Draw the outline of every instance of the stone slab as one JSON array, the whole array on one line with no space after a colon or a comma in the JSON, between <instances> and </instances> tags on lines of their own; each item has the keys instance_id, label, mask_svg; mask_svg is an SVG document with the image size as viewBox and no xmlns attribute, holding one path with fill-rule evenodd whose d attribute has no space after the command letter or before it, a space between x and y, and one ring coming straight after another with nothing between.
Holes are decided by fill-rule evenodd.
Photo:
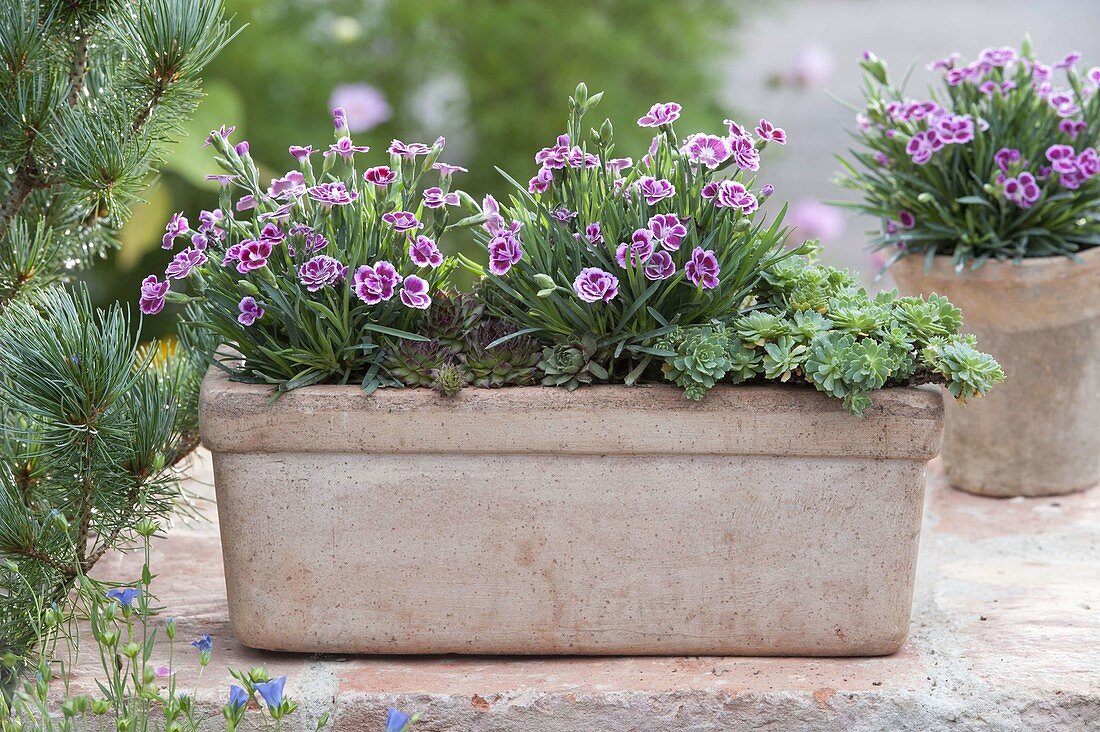
<instances>
[{"instance_id":1,"label":"stone slab","mask_svg":"<svg viewBox=\"0 0 1100 732\"><path fill-rule=\"evenodd\" d=\"M1100 730L1100 490L1056 498L998 500L965 494L946 487L937 462L931 464L913 618L908 641L897 655L868 659L725 658L557 658L304 656L253 651L236 642L228 625L217 522L176 526L154 546L155 591L186 639L208 631L215 638L214 659L198 686L197 699L210 721L206 729L221 729L219 710L230 680L225 668L265 664L273 674L288 674L287 692L302 703L302 711L287 731L312 729L312 719L331 709L338 732L381 730L387 705L424 713L420 732L451 730L550 732L596 729L606 732L705 732L723 730ZM99 575L120 579L134 578L140 566L137 556L113 557L100 564ZM86 651L74 678L76 689L92 688L96 660ZM195 686L197 663L180 665L178 678L184 689ZM209 459L200 455L196 474L209 482Z\"/></svg>"}]
</instances>

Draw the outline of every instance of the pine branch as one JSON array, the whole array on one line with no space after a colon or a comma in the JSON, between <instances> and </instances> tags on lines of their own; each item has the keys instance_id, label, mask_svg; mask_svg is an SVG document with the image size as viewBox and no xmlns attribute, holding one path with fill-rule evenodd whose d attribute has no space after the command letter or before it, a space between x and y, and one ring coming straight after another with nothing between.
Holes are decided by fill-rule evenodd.
<instances>
[{"instance_id":1,"label":"pine branch","mask_svg":"<svg viewBox=\"0 0 1100 732\"><path fill-rule=\"evenodd\" d=\"M88 68L90 32L83 28L78 27L74 43L72 67L69 75L70 88L67 100L70 107L76 106L85 87L86 76Z\"/></svg>"},{"instance_id":2,"label":"pine branch","mask_svg":"<svg viewBox=\"0 0 1100 732\"><path fill-rule=\"evenodd\" d=\"M32 156L28 154L16 170L11 184L0 205L0 239L6 234L10 222L16 217L29 195L39 186L38 181L37 166Z\"/></svg>"}]
</instances>

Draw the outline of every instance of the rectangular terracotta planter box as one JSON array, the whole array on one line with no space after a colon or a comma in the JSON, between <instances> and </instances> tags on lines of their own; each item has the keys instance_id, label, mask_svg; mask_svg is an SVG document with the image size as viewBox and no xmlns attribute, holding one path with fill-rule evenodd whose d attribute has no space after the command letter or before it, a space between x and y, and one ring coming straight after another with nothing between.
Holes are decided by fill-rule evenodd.
<instances>
[{"instance_id":1,"label":"rectangular terracotta planter box","mask_svg":"<svg viewBox=\"0 0 1100 732\"><path fill-rule=\"evenodd\" d=\"M236 383L212 370L202 387L201 436L213 455L231 623L240 641L255 648L308 652L380 653L723 655L881 655L898 650L907 633L922 513L925 463L939 451L944 410L938 390L884 389L862 419L845 413L837 400L797 387L718 387L696 404L671 387L591 386L572 392L551 388L466 389L450 400L424 389L383 390L367 397L356 387L321 386L297 390L270 404L270 388Z\"/></svg>"}]
</instances>

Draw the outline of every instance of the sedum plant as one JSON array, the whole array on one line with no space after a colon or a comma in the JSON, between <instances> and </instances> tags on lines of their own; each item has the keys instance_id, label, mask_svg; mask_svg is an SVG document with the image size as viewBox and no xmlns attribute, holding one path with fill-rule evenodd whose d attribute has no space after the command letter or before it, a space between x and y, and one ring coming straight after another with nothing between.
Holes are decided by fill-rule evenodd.
<instances>
[{"instance_id":1,"label":"sedum plant","mask_svg":"<svg viewBox=\"0 0 1100 732\"><path fill-rule=\"evenodd\" d=\"M135 197L199 99L201 71L232 37L220 0L140 0L132 2L12 0L0 15L0 306L0 686L7 688L40 648L44 608L66 620L73 586L108 551L128 547L144 522L169 513L180 498L175 466L197 445L196 402L202 364L182 349L138 346L130 314L118 306L97 310L84 289L64 287L74 272L111 247Z\"/></svg>"},{"instance_id":2,"label":"sedum plant","mask_svg":"<svg viewBox=\"0 0 1100 732\"><path fill-rule=\"evenodd\" d=\"M342 108L334 110L335 141L322 151L309 146L289 148L299 167L263 184L246 142L231 143L232 127L213 131L207 141L224 173L210 176L223 184L218 208L201 211L194 223L178 212L169 220L163 242L165 249L179 248L161 279L151 274L141 285L140 307L145 314L157 314L171 298L192 304L193 325L230 350L213 359L237 380L273 384L280 392L317 383L360 383L367 392L384 385L428 385L430 377L411 379L425 365L439 360L432 344L419 332L427 319L441 320L432 310L455 262L440 252L439 239L452 227L450 212L461 200L450 188L453 174L465 170L439 161L445 142L441 137L432 145L392 141L385 164L363 167L359 162L369 148L353 143ZM449 322L444 337L455 340L466 323Z\"/></svg>"},{"instance_id":3,"label":"sedum plant","mask_svg":"<svg viewBox=\"0 0 1100 732\"><path fill-rule=\"evenodd\" d=\"M480 292L489 313L545 344L542 359L543 383L571 388L591 382L637 382L661 355L653 342L678 326L700 325L735 314L763 270L796 253L784 248L786 233L781 214L768 221L757 209L772 187L755 188L761 150L771 142L785 144L785 133L762 119L754 134L729 119L721 135L699 132L680 138L674 127L682 109L675 103L655 104L637 123L654 134L649 150L634 160L617 150L610 120L585 134L584 118L601 100L581 83L571 98L567 131L534 157L540 168L527 185L517 184L505 204L488 195L479 209L483 223L476 236L489 258L486 266L468 259L465 264L484 278Z\"/></svg>"},{"instance_id":4,"label":"sedum plant","mask_svg":"<svg viewBox=\"0 0 1100 732\"><path fill-rule=\"evenodd\" d=\"M751 296L752 309L720 322L672 331L658 339L656 347L669 353L661 364L665 378L683 388L688 399L700 399L717 383L767 382L802 383L840 399L848 410L858 415L871 405L870 393L884 387L939 383L959 400L981 397L1005 377L994 358L977 350L974 336L960 334L961 311L942 296L900 297L896 291L882 292L871 298L849 273L814 263L810 257L802 256L781 261L767 269Z\"/></svg>"},{"instance_id":5,"label":"sedum plant","mask_svg":"<svg viewBox=\"0 0 1100 732\"><path fill-rule=\"evenodd\" d=\"M1081 54L1073 53L1051 66L1038 60L1026 41L1022 49L988 48L975 61L964 64L957 53L934 62L928 68L942 73L944 82L925 99L912 99L888 77L886 64L868 51L863 60L866 106L857 116L856 144L838 183L861 194L863 201L847 205L881 220L881 228L873 234L872 245L889 253L888 264L905 255L951 255L957 269L980 266L989 259L1008 260L1075 253L1100 244L1100 93L1100 66L1081 73L1077 66Z\"/></svg>"}]
</instances>

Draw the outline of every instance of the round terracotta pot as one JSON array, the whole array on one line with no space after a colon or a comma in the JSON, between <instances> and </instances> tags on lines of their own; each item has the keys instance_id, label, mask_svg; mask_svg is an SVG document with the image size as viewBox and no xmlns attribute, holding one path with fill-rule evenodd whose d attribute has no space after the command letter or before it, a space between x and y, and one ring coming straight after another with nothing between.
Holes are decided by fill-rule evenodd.
<instances>
[{"instance_id":1,"label":"round terracotta pot","mask_svg":"<svg viewBox=\"0 0 1100 732\"><path fill-rule=\"evenodd\" d=\"M992 354L1003 366L1007 378L985 397L960 404L948 399L942 456L949 483L965 491L990 496L1033 496L1072 493L1100 483L1100 247L1081 253L1082 263L1061 257L1025 259L1022 264L988 262L976 271L968 269L957 275L949 257L937 256L927 272L924 257L912 256L898 260L891 271L903 295L939 293L963 309L964 329L978 336L980 349Z\"/></svg>"}]
</instances>

